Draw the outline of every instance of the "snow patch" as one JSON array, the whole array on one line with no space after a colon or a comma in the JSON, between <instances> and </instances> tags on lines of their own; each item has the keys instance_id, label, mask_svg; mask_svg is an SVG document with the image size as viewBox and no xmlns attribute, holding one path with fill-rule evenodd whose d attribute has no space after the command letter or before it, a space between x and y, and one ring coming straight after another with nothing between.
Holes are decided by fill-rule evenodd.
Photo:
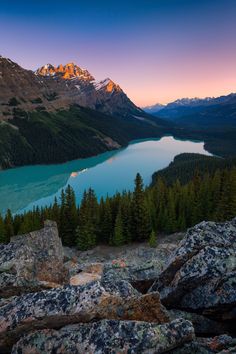
<instances>
[{"instance_id":1,"label":"snow patch","mask_svg":"<svg viewBox=\"0 0 236 354\"><path fill-rule=\"evenodd\" d=\"M94 87L97 91L105 87L109 84L111 80L108 78L104 79L106 80L98 81L94 81L93 84Z\"/></svg>"}]
</instances>

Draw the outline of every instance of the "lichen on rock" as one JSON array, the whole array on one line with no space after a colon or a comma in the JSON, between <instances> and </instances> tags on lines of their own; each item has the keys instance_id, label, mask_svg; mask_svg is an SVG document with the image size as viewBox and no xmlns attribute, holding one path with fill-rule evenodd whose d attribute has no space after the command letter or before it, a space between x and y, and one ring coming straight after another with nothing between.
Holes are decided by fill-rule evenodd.
<instances>
[{"instance_id":1,"label":"lichen on rock","mask_svg":"<svg viewBox=\"0 0 236 354\"><path fill-rule=\"evenodd\" d=\"M113 354L117 353L122 354L142 354L165 353L171 349L194 339L194 332L191 322L184 320L178 320L162 325L144 322L108 320L103 320L97 322L86 324L77 324L73 326L68 326L63 328L58 331L52 330L48 330L38 331L24 337L13 347L12 354L36 354L55 353L72 354L70 353L81 354L89 353L98 354L102 353Z\"/></svg>"}]
</instances>

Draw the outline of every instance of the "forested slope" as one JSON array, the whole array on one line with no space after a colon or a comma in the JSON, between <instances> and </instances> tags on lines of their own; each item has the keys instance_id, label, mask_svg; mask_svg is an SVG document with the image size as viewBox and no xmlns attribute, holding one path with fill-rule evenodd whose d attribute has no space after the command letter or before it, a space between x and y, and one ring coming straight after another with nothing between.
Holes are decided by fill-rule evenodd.
<instances>
[{"instance_id":1,"label":"forested slope","mask_svg":"<svg viewBox=\"0 0 236 354\"><path fill-rule=\"evenodd\" d=\"M27 112L16 110L13 119L0 123L0 167L5 168L29 164L46 163L57 163L78 158L84 158L126 145L132 139L152 137L159 137L169 129L168 126L146 121L144 122L134 118L123 118L106 115L88 108L83 108L78 106L74 106L67 110L62 110L54 113L45 111L35 112Z\"/></svg>"},{"instance_id":2,"label":"forested slope","mask_svg":"<svg viewBox=\"0 0 236 354\"><path fill-rule=\"evenodd\" d=\"M144 189L140 175L136 175L134 192L117 193L113 196L98 201L93 190L85 191L81 204L77 206L74 193L69 185L65 191L62 191L60 200L56 200L52 206L39 209L35 209L24 214L12 216L9 210L3 220L0 216L0 240L7 243L13 234L21 234L40 228L44 220L48 219L55 220L58 225L60 235L64 244L68 246L76 246L82 250L92 248L98 244L108 244L116 246L133 242L149 240L151 244L158 233L171 233L183 231L203 220L223 221L232 219L236 214L236 167L229 168L217 169L213 174L205 173L201 176L197 173L185 184L181 185L177 179L172 184L168 184L164 178L158 177L153 186Z\"/></svg>"},{"instance_id":3,"label":"forested slope","mask_svg":"<svg viewBox=\"0 0 236 354\"><path fill-rule=\"evenodd\" d=\"M178 179L181 184L185 184L189 182L197 172L200 177L207 173L211 176L218 169L232 168L231 167L236 165L236 158L228 158L224 159L219 157L203 155L199 154L191 153L184 153L176 156L169 166L153 174L152 179L152 185L154 185L159 177L164 178L168 184L172 184Z\"/></svg>"}]
</instances>

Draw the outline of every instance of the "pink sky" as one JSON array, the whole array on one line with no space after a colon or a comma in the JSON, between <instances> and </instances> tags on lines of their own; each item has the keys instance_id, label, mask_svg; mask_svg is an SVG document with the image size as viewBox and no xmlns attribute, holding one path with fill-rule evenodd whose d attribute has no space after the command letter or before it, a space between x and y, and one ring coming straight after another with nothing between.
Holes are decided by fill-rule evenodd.
<instances>
[{"instance_id":1,"label":"pink sky","mask_svg":"<svg viewBox=\"0 0 236 354\"><path fill-rule=\"evenodd\" d=\"M95 78L100 80L109 77L118 84L137 105L144 106L158 103L166 103L182 97L200 97L225 95L236 91L236 0L128 0L111 1L107 0L93 1L71 1L70 6L64 0L40 1L32 1L2 0L1 5L0 21L1 43L1 54L10 58L26 68L34 69L47 63L57 65L73 61L80 66L88 69Z\"/></svg>"}]
</instances>

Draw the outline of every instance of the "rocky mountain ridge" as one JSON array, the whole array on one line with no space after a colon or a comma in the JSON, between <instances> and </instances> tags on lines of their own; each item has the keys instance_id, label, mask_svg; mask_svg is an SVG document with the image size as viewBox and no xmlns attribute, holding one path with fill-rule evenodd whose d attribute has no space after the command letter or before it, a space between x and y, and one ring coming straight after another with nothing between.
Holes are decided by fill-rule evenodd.
<instances>
[{"instance_id":1,"label":"rocky mountain ridge","mask_svg":"<svg viewBox=\"0 0 236 354\"><path fill-rule=\"evenodd\" d=\"M14 117L16 111L32 111L45 110L50 112L54 112L60 109L66 109L75 104L93 109L107 114L116 115L123 117L146 114L142 110L135 105L127 96L119 86L109 79L102 80L97 82L89 72L73 63L69 63L65 65L54 66L50 64L45 65L34 72L24 69L9 59L0 56L0 100L1 104L0 111L0 120L8 120Z\"/></svg>"},{"instance_id":2,"label":"rocky mountain ridge","mask_svg":"<svg viewBox=\"0 0 236 354\"><path fill-rule=\"evenodd\" d=\"M0 349L1 353L26 354L73 353L77 354L92 353L140 353L152 354L161 353L184 354L194 353L205 354L221 353L227 354L236 352L235 330L233 326L235 319L235 256L236 218L230 222L223 223L203 222L188 230L186 235L177 235L181 242L174 243L175 235L161 241L157 248L140 247L128 257L128 249L121 257L102 263L84 264L85 256L91 262L92 251L79 253L72 249L64 249L64 260L55 222L46 221L44 229L25 235L13 237L9 244L1 246L0 280L2 292L0 303ZM56 282L52 282L53 275L59 266L67 270L62 278L55 278ZM84 277L85 273L93 275L101 274L101 278ZM42 273L36 270L45 262ZM25 246L28 251L27 256L22 258ZM153 284L147 288L147 280ZM38 288L33 288L31 284L37 284ZM23 269L28 269L29 273L24 273ZM24 283L24 288L17 286ZM9 282L10 277L15 281ZM74 284L70 283L73 277Z\"/></svg>"}]
</instances>

